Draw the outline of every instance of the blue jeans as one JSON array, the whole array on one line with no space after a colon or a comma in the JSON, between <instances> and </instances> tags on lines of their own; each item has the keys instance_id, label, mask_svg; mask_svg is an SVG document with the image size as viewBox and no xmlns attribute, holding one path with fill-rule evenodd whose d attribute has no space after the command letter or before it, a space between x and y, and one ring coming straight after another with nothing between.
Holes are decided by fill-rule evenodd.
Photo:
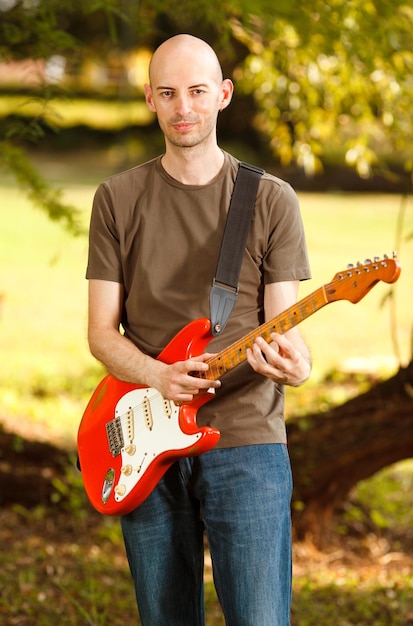
<instances>
[{"instance_id":1,"label":"blue jeans","mask_svg":"<svg viewBox=\"0 0 413 626\"><path fill-rule=\"evenodd\" d=\"M134 582L142 626L204 626L203 592L203 534L205 528L211 554L215 587L228 626L289 626L291 599L291 528L290 507L292 484L290 463L286 446L282 444L268 444L224 449L214 449L199 457L182 459L170 468L150 496L134 511L121 519L127 554Z\"/></svg>"}]
</instances>

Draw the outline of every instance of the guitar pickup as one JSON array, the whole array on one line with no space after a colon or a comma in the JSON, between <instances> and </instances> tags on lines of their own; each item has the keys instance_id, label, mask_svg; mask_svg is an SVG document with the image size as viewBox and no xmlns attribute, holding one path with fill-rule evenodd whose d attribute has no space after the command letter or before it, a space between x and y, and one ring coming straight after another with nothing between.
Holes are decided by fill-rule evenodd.
<instances>
[{"instance_id":1,"label":"guitar pickup","mask_svg":"<svg viewBox=\"0 0 413 626\"><path fill-rule=\"evenodd\" d=\"M106 430L108 441L109 449L111 453L114 458L120 455L122 450L124 446L124 439L122 429L121 421L119 417L117 417L112 420L106 424Z\"/></svg>"}]
</instances>

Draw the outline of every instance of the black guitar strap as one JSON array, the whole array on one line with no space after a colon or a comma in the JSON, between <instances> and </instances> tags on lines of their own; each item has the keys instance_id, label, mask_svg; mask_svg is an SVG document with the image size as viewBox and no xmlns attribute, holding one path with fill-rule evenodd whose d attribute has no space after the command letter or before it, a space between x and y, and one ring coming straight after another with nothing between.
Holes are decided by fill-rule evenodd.
<instances>
[{"instance_id":1,"label":"black guitar strap","mask_svg":"<svg viewBox=\"0 0 413 626\"><path fill-rule=\"evenodd\" d=\"M212 284L210 295L211 333L216 336L222 332L230 316L238 294L238 280L254 207L258 185L264 170L243 162L240 162L230 204L215 277Z\"/></svg>"}]
</instances>

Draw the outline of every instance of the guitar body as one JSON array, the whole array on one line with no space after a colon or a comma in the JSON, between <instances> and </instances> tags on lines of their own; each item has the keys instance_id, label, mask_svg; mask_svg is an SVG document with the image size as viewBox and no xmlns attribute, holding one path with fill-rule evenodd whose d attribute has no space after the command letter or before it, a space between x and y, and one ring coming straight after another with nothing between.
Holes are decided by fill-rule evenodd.
<instances>
[{"instance_id":1,"label":"guitar body","mask_svg":"<svg viewBox=\"0 0 413 626\"><path fill-rule=\"evenodd\" d=\"M208 427L197 428L196 417L198 409L215 396L210 392L201 394L190 403L179 406L163 398L157 390L120 381L111 375L107 375L100 383L93 394L85 410L78 430L78 455L86 492L92 504L98 511L107 515L125 515L141 504L151 492L165 472L177 459L188 456L196 456L206 452L215 446L220 436L219 430ZM210 331L210 322L206 319L197 319L182 329L159 355L158 359L168 364L202 354L212 337Z\"/></svg>"}]
</instances>

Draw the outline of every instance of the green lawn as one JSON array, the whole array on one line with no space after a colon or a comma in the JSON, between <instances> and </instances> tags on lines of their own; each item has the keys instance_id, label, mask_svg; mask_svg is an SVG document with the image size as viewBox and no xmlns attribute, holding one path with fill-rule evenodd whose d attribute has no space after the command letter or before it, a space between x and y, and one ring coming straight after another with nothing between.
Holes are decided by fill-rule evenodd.
<instances>
[{"instance_id":1,"label":"green lawn","mask_svg":"<svg viewBox=\"0 0 413 626\"><path fill-rule=\"evenodd\" d=\"M405 239L413 234L413 200L410 199L406 213L402 241L396 242L396 227L401 198L396 195L359 195L342 193L335 194L300 195L313 272L313 280L302 285L302 294L308 293L320 284L330 281L335 273L346 268L347 264L387 254L391 255L397 244L398 257L403 267L401 276L394 288L394 320L392 314L393 309L388 301L384 307L381 303L391 287L383 283L376 286L362 301L355 305L345 301L331 304L303 323L302 329L313 351L316 371L322 373L332 367L354 367L385 371L396 366L394 347L392 340L392 327L396 334L398 349L405 364L410 358L411 351L410 340L413 318L410 304L413 291L413 251L412 242Z\"/></svg>"},{"instance_id":2,"label":"green lawn","mask_svg":"<svg viewBox=\"0 0 413 626\"><path fill-rule=\"evenodd\" d=\"M97 367L88 352L86 344L86 309L87 285L84 276L87 248L87 239L69 237L58 225L51 222L39 211L30 206L21 192L9 185L0 187L2 208L0 212L1 320L0 351L4 355L0 378L0 393L1 413L9 417L28 417L38 424L54 433L61 432L72 439L79 416L79 396L88 384L88 373ZM71 201L84 210L86 220L93 192L91 187L72 186L68 192Z\"/></svg>"}]
</instances>

